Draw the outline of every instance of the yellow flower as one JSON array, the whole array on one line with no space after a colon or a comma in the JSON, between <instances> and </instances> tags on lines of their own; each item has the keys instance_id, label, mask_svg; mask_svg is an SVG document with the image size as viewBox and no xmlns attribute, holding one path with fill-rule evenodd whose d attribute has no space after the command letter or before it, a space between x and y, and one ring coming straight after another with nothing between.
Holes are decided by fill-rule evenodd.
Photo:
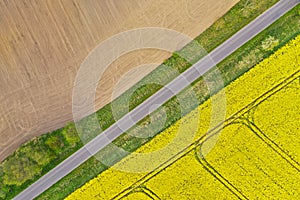
<instances>
[{"instance_id":1,"label":"yellow flower","mask_svg":"<svg viewBox=\"0 0 300 200\"><path fill-rule=\"evenodd\" d=\"M233 199L246 197L250 199L268 199L272 198L285 199L300 194L299 187L299 164L300 160L299 143L299 121L300 100L299 91L300 79L293 82L260 104L238 124L226 126L220 133L215 146L208 151L204 161L198 154L200 150L183 152L181 158L175 157L173 161L167 162L165 168L161 171L157 170L152 173L147 172L147 168L157 166L176 154L186 146L186 141L190 140L190 145L212 128L211 119L219 116L213 116L211 109L213 104L218 103L225 91L226 97L226 118L230 117L270 90L276 85L300 69L300 35L268 58L264 60L193 111L178 121L135 152L90 181L70 195L67 199L108 199L112 198L133 184L138 187L138 192L130 189L123 192L127 199L137 198L148 199L150 192L154 200L156 196L162 199L186 199L188 195L192 199ZM140 154L150 155L144 162L137 162ZM182 135L176 140L180 129L184 130L186 136ZM140 173L134 173L134 169L145 170ZM201 148L208 144L208 139Z\"/></svg>"}]
</instances>

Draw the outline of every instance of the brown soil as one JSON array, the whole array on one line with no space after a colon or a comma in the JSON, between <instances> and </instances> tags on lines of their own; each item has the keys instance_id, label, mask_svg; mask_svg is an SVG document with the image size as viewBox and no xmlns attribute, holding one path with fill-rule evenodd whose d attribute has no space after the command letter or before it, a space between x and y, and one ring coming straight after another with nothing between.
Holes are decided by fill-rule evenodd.
<instances>
[{"instance_id":1,"label":"brown soil","mask_svg":"<svg viewBox=\"0 0 300 200\"><path fill-rule=\"evenodd\" d=\"M78 68L88 53L102 41L117 33L134 28L151 26L169 28L185 34L193 38L198 35L231 8L238 0L111 0L9 0L0 0L0 7L0 100L0 161L9 155L21 144L36 136L63 126L72 119L72 89ZM111 101L111 96L114 86L124 74L142 64L153 63L160 63L171 55L170 52L152 49L134 52L124 55L110 66L99 83L96 98L96 110ZM131 75L118 93L124 91L134 84L158 65L149 65L147 69Z\"/></svg>"}]
</instances>

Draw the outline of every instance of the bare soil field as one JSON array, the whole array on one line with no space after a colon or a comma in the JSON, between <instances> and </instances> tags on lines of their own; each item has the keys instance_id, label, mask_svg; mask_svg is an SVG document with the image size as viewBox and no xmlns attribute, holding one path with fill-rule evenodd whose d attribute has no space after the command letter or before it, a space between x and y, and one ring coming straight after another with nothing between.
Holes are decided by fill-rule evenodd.
<instances>
[{"instance_id":1,"label":"bare soil field","mask_svg":"<svg viewBox=\"0 0 300 200\"><path fill-rule=\"evenodd\" d=\"M42 0L0 0L0 7L0 127L0 161L9 155L21 144L36 136L61 127L72 120L72 93L75 77L80 65L91 50L104 40L118 33L135 28L148 27L160 27L172 29L194 38L207 28L215 21L229 10L239 0L122 0ZM97 110L111 101L113 88L123 75L142 64L149 64L147 69L132 74L123 81L120 93L133 85L172 54L169 52L152 49L147 49L126 54L117 60L105 71L103 78L99 84L95 101Z\"/></svg>"}]
</instances>

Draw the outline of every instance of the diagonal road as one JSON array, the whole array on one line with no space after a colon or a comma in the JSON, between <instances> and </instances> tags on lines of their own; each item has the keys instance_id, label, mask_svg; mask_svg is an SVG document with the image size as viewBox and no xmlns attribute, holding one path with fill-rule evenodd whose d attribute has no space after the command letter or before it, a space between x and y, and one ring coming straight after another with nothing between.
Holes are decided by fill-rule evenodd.
<instances>
[{"instance_id":1,"label":"diagonal road","mask_svg":"<svg viewBox=\"0 0 300 200\"><path fill-rule=\"evenodd\" d=\"M155 106L154 110L176 95L194 81L228 56L244 44L250 40L287 12L300 3L300 0L282 0L276 4L238 32L225 42L195 64L164 87L130 112L91 141L57 166L34 183L14 198L16 200L23 200L32 199L36 197L69 173L92 156L134 125L149 114L149 108Z\"/></svg>"}]
</instances>

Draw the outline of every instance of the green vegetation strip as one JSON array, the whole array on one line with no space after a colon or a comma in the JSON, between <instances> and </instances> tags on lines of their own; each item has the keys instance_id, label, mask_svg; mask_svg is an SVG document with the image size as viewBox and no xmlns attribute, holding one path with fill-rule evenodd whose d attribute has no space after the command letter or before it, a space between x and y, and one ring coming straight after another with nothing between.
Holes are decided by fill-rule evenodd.
<instances>
[{"instance_id":1,"label":"green vegetation strip","mask_svg":"<svg viewBox=\"0 0 300 200\"><path fill-rule=\"evenodd\" d=\"M83 145L72 122L65 127L50 133L42 135L23 145L0 165L0 199L10 199L77 150ZM300 18L299 13L299 5L296 8L250 42L245 45L234 54L218 65L218 67L222 72L227 84L242 74L257 63L296 35L300 31L299 22ZM230 11L194 40L198 42L208 51L212 50L272 5L278 1L276 0L252 1L242 0L236 5ZM120 117L127 113L127 108L124 102L132 91L134 91L130 99L130 109L134 108L162 87L161 85L146 85L142 86L144 81L164 80L163 84L167 84L170 81L175 78L176 74L171 74L163 65L169 66L181 72L182 72L192 65L178 55L178 53L173 53L175 54L147 76L135 86L115 100L114 106L118 106L117 110ZM53 186L37 199L60 199L66 196L89 180L108 168L93 157ZM151 139L152 138L140 139L124 134L113 143L129 151L133 151ZM200 103L209 98L209 92L203 80L199 79L192 86L181 93L178 98L187 98L192 90L197 94ZM164 107L167 113L167 121L162 129L166 128L182 117L176 97L165 104ZM97 111L98 121L103 130L107 128L115 122L111 110L111 104L108 105ZM147 125L150 119L146 118L140 122L144 126L135 127L129 130L131 136L138 132L148 131L153 137L162 130L157 130L153 134ZM188 45L180 52L186 54L193 55L194 62L198 60L203 56L197 52L193 52L193 47ZM88 117L82 120L89 126L90 138L97 130L96 124L92 124L90 118ZM107 154L112 155L111 146L109 146L98 153L103 159L107 159ZM184 110L187 112L192 110L198 105L190 104L187 101ZM108 162L113 163L121 159L124 155L115 155L115 157L110 157ZM153 113L157 118L161 117L162 108ZM212 80L213 70L206 75L208 80ZM221 88L217 88L212 92L216 92Z\"/></svg>"}]
</instances>

